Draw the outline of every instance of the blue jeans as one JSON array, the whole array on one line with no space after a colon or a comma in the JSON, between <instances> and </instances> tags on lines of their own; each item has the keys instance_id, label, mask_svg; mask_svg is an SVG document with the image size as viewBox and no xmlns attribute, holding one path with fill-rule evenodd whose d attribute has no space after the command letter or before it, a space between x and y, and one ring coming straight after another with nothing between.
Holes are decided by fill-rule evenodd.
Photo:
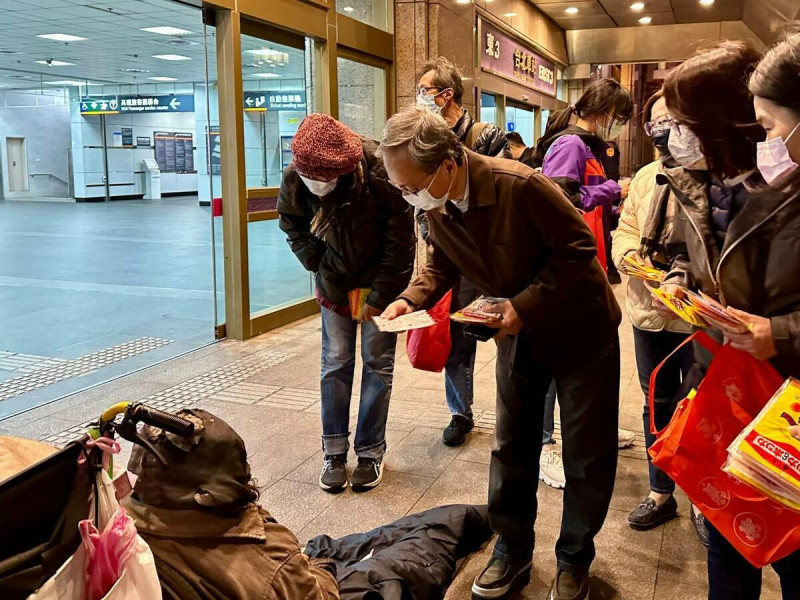
<instances>
[{"instance_id":1,"label":"blue jeans","mask_svg":"<svg viewBox=\"0 0 800 600\"><path fill-rule=\"evenodd\" d=\"M451 321L450 329L451 341L451 351L445 366L445 387L447 404L451 414L465 417L469 419L473 418L472 408L474 396L473 386L474 366L477 348L476 340L465 337L463 324ZM464 307L473 301L478 295L476 288L469 282L462 277L459 284L458 295L450 312Z\"/></svg>"},{"instance_id":2,"label":"blue jeans","mask_svg":"<svg viewBox=\"0 0 800 600\"><path fill-rule=\"evenodd\" d=\"M359 324L349 318L322 307L321 407L323 452L327 455L347 454L349 447L349 417L355 365L356 339ZM386 449L385 434L392 383L396 345L396 335L379 332L372 321L361 325L361 350L363 365L359 411L355 442L355 452L359 457L381 459Z\"/></svg>"},{"instance_id":3,"label":"blue jeans","mask_svg":"<svg viewBox=\"0 0 800 600\"><path fill-rule=\"evenodd\" d=\"M640 385L644 395L643 421L646 444L648 449L655 441L656 437L650 430L649 388L651 375L654 369L670 355L680 343L686 339L687 335L665 331L656 332L641 330L634 327L634 337L635 353ZM680 399L676 398L682 383L694 361L692 345L688 345L669 361L659 373L654 398L654 421L657 428L661 429L668 424ZM676 485L667 474L653 464L647 452L650 486L652 491L661 494L673 494Z\"/></svg>"},{"instance_id":4,"label":"blue jeans","mask_svg":"<svg viewBox=\"0 0 800 600\"><path fill-rule=\"evenodd\" d=\"M761 596L762 570L754 567L707 521L709 532L708 567L709 587L709 600L758 600ZM797 575L800 571L800 551L796 551L786 557L770 565L779 576L783 600L800 600L800 580Z\"/></svg>"}]
</instances>

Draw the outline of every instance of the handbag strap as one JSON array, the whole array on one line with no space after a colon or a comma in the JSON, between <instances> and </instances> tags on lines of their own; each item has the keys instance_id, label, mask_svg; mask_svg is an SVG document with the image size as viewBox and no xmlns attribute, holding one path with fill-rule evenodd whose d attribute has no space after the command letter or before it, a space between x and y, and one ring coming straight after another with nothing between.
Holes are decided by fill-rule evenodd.
<instances>
[{"instance_id":1,"label":"handbag strap","mask_svg":"<svg viewBox=\"0 0 800 600\"><path fill-rule=\"evenodd\" d=\"M652 372L650 376L648 395L650 427L651 434L660 435L666 428L666 426L659 431L655 424L655 399L656 381L659 374L663 367L685 347L689 344L696 341L708 350L712 355L716 355L723 346L702 330L698 330L686 339L673 350Z\"/></svg>"}]
</instances>

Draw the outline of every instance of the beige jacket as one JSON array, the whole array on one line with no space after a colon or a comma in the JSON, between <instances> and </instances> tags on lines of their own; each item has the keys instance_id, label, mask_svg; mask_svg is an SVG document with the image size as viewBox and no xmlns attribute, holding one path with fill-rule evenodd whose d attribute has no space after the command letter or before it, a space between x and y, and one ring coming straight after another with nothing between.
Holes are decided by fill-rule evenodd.
<instances>
[{"instance_id":1,"label":"beige jacket","mask_svg":"<svg viewBox=\"0 0 800 600\"><path fill-rule=\"evenodd\" d=\"M624 202L618 228L613 232L612 255L614 263L620 268L626 255L639 250L641 241L641 232L645 225L655 190L656 176L661 170L659 161L655 161L642 168L632 180L628 197ZM691 333L691 327L682 320L676 319L668 321L658 315L652 307L652 297L644 282L640 279L628 278L626 305L626 311L633 325L640 330L657 331L665 330L681 333Z\"/></svg>"}]
</instances>

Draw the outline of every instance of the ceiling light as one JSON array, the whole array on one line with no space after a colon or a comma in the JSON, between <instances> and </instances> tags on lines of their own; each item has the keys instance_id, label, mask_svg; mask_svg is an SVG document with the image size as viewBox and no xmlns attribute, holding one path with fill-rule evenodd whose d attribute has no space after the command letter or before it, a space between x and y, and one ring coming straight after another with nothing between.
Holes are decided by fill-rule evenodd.
<instances>
[{"instance_id":1,"label":"ceiling light","mask_svg":"<svg viewBox=\"0 0 800 600\"><path fill-rule=\"evenodd\" d=\"M456 3L461 4L467 4L471 3L471 0L456 0Z\"/></svg>"},{"instance_id":2,"label":"ceiling light","mask_svg":"<svg viewBox=\"0 0 800 600\"><path fill-rule=\"evenodd\" d=\"M715 0L699 0L701 5L708 6L713 5Z\"/></svg>"},{"instance_id":3,"label":"ceiling light","mask_svg":"<svg viewBox=\"0 0 800 600\"><path fill-rule=\"evenodd\" d=\"M172 54L162 54L158 55L154 55L151 57L158 59L169 61L180 61L191 60L191 58L182 55Z\"/></svg>"},{"instance_id":4,"label":"ceiling light","mask_svg":"<svg viewBox=\"0 0 800 600\"><path fill-rule=\"evenodd\" d=\"M66 34L58 33L52 34L45 34L37 35L36 37L55 41L66 42L73 42L86 40L88 38Z\"/></svg>"},{"instance_id":5,"label":"ceiling light","mask_svg":"<svg viewBox=\"0 0 800 600\"><path fill-rule=\"evenodd\" d=\"M354 10L354 8L350 6L347 6L342 9L346 12L353 12Z\"/></svg>"},{"instance_id":6,"label":"ceiling light","mask_svg":"<svg viewBox=\"0 0 800 600\"><path fill-rule=\"evenodd\" d=\"M262 73L258 73L252 74L256 77L267 78L277 78L281 77L281 75L276 73L269 72L266 72Z\"/></svg>"},{"instance_id":7,"label":"ceiling light","mask_svg":"<svg viewBox=\"0 0 800 600\"><path fill-rule=\"evenodd\" d=\"M155 27L142 28L139 30L146 32L174 36L191 34L191 31L170 26L159 26Z\"/></svg>"},{"instance_id":8,"label":"ceiling light","mask_svg":"<svg viewBox=\"0 0 800 600\"><path fill-rule=\"evenodd\" d=\"M124 68L119 70L122 72L129 73L149 73L150 71L145 69L131 68Z\"/></svg>"},{"instance_id":9,"label":"ceiling light","mask_svg":"<svg viewBox=\"0 0 800 600\"><path fill-rule=\"evenodd\" d=\"M644 2L636 2L631 5L630 6L631 9L635 11L639 11L644 10L645 6Z\"/></svg>"},{"instance_id":10,"label":"ceiling light","mask_svg":"<svg viewBox=\"0 0 800 600\"><path fill-rule=\"evenodd\" d=\"M150 80L162 82L171 82L178 81L178 79L177 78L162 76L156 76L152 77L147 78Z\"/></svg>"},{"instance_id":11,"label":"ceiling light","mask_svg":"<svg viewBox=\"0 0 800 600\"><path fill-rule=\"evenodd\" d=\"M60 80L56 81L45 81L44 83L48 85L70 86L81 87L92 85L91 83L85 81L67 80Z\"/></svg>"},{"instance_id":12,"label":"ceiling light","mask_svg":"<svg viewBox=\"0 0 800 600\"><path fill-rule=\"evenodd\" d=\"M57 60L51 60L41 60L33 61L37 64L40 64L50 66L74 66L75 63Z\"/></svg>"},{"instance_id":13,"label":"ceiling light","mask_svg":"<svg viewBox=\"0 0 800 600\"><path fill-rule=\"evenodd\" d=\"M579 11L580 10L576 7L569 7L565 9L565 13L570 14L570 15L577 14Z\"/></svg>"},{"instance_id":14,"label":"ceiling light","mask_svg":"<svg viewBox=\"0 0 800 600\"><path fill-rule=\"evenodd\" d=\"M649 24L652 22L652 18L649 16L644 16L639 19L638 22L645 25Z\"/></svg>"},{"instance_id":15,"label":"ceiling light","mask_svg":"<svg viewBox=\"0 0 800 600\"><path fill-rule=\"evenodd\" d=\"M514 12L508 12L503 15L504 17L509 18L516 17L518 13Z\"/></svg>"}]
</instances>

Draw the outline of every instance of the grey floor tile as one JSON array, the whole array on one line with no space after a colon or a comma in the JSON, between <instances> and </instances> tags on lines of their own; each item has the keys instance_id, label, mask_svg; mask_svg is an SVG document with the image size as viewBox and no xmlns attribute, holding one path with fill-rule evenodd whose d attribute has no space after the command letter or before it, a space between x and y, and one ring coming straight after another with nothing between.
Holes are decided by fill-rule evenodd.
<instances>
[{"instance_id":1,"label":"grey floor tile","mask_svg":"<svg viewBox=\"0 0 800 600\"><path fill-rule=\"evenodd\" d=\"M349 489L335 498L331 505L298 534L301 543L322 533L335 537L358 532L368 531L380 525L389 523L407 514L434 481L432 478L393 472L386 469L382 484L371 491L363 493L356 493Z\"/></svg>"},{"instance_id":2,"label":"grey floor tile","mask_svg":"<svg viewBox=\"0 0 800 600\"><path fill-rule=\"evenodd\" d=\"M324 491L318 485L283 479L262 492L260 502L263 506L268 507L273 517L280 523L296 533L299 532L328 507L337 497Z\"/></svg>"},{"instance_id":3,"label":"grey floor tile","mask_svg":"<svg viewBox=\"0 0 800 600\"><path fill-rule=\"evenodd\" d=\"M397 472L434 477L441 475L458 454L459 449L445 446L441 441L441 430L425 428L416 428L396 446L386 453L386 467Z\"/></svg>"},{"instance_id":4,"label":"grey floor tile","mask_svg":"<svg viewBox=\"0 0 800 600\"><path fill-rule=\"evenodd\" d=\"M468 436L466 441L457 456L458 461L473 462L488 465L490 462L492 449L494 441L494 435L474 432Z\"/></svg>"},{"instance_id":5,"label":"grey floor tile","mask_svg":"<svg viewBox=\"0 0 800 600\"><path fill-rule=\"evenodd\" d=\"M306 461L319 450L320 444L319 438L286 434L277 434L260 442L248 445L248 455L253 476L259 488L264 489L269 488Z\"/></svg>"},{"instance_id":6,"label":"grey floor tile","mask_svg":"<svg viewBox=\"0 0 800 600\"><path fill-rule=\"evenodd\" d=\"M450 464L447 469L430 487L411 510L411 512L417 512L448 504L486 504L488 500L488 465L457 460Z\"/></svg>"},{"instance_id":7,"label":"grey floor tile","mask_svg":"<svg viewBox=\"0 0 800 600\"><path fill-rule=\"evenodd\" d=\"M673 580L662 580L660 576L655 589L655 593L652 600L707 600L708 596L708 589L707 585L700 585L700 586Z\"/></svg>"}]
</instances>

